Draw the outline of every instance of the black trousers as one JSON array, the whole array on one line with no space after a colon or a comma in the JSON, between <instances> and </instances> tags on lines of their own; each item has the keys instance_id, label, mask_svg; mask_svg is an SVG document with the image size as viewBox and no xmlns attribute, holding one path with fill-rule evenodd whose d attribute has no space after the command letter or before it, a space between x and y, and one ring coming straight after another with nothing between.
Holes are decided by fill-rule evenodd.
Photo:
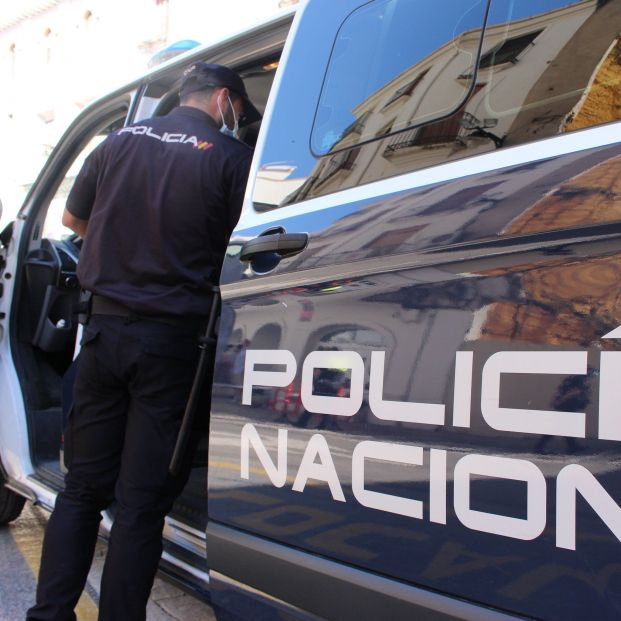
<instances>
[{"instance_id":1,"label":"black trousers","mask_svg":"<svg viewBox=\"0 0 621 621\"><path fill-rule=\"evenodd\" d=\"M103 572L99 608L99 621L143 621L146 616L146 606L162 550L162 532L165 516L187 481L191 463L191 453L179 476L171 476L168 469L199 356L198 339L200 326L191 324L184 326L105 315L94 315L85 329L74 389L74 404L65 433L65 452L68 469L65 489L58 497L44 537L36 605L28 611L27 620L75 621L74 609L84 587L93 557L102 511L116 501L114 519Z\"/></svg>"}]
</instances>

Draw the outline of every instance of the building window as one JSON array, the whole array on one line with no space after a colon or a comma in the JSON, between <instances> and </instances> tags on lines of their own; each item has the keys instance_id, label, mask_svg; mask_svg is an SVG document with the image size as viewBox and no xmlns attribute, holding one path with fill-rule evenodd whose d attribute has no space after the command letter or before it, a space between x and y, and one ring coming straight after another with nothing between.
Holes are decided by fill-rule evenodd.
<instances>
[{"instance_id":1,"label":"building window","mask_svg":"<svg viewBox=\"0 0 621 621\"><path fill-rule=\"evenodd\" d=\"M464 108L460 108L457 112L443 119L397 135L389 142L384 151L384 156L389 155L397 151L411 147L428 147L449 144L455 142L464 132L465 125L463 118L467 115L476 122L477 119L465 112ZM474 89L471 98L475 96L485 85L477 84ZM483 129L483 127L468 127L473 130Z\"/></svg>"},{"instance_id":2,"label":"building window","mask_svg":"<svg viewBox=\"0 0 621 621\"><path fill-rule=\"evenodd\" d=\"M11 79L16 79L16 73L17 47L15 43L12 43L9 47L10 61L10 65Z\"/></svg>"},{"instance_id":3,"label":"building window","mask_svg":"<svg viewBox=\"0 0 621 621\"><path fill-rule=\"evenodd\" d=\"M343 139L346 135L355 134L361 135L363 132L367 121L370 116L372 112L368 111L363 113L361 117L357 119L346 129L343 135Z\"/></svg>"},{"instance_id":4,"label":"building window","mask_svg":"<svg viewBox=\"0 0 621 621\"><path fill-rule=\"evenodd\" d=\"M428 72L429 68L425 70L414 78L414 79L404 86L396 90L392 97L388 101L383 107L386 108L396 101L402 97L407 97L411 96L417 86L422 80Z\"/></svg>"},{"instance_id":5,"label":"building window","mask_svg":"<svg viewBox=\"0 0 621 621\"><path fill-rule=\"evenodd\" d=\"M519 56L527 47L531 45L534 41L543 31L539 30L528 34L508 39L493 48L493 49L482 55L479 65L480 70L506 63L513 63L517 62Z\"/></svg>"},{"instance_id":6,"label":"building window","mask_svg":"<svg viewBox=\"0 0 621 621\"><path fill-rule=\"evenodd\" d=\"M321 181L322 183L333 177L333 176L340 171L351 171L354 167L361 149L360 147L355 147L346 151L342 151L332 156L327 162L324 174Z\"/></svg>"},{"instance_id":7,"label":"building window","mask_svg":"<svg viewBox=\"0 0 621 621\"><path fill-rule=\"evenodd\" d=\"M388 135L392 133L393 121L390 121L390 122L382 127L376 134L376 138L380 138Z\"/></svg>"},{"instance_id":8,"label":"building window","mask_svg":"<svg viewBox=\"0 0 621 621\"><path fill-rule=\"evenodd\" d=\"M44 34L44 60L47 65L50 65L52 61L52 31L49 27L44 30L43 36Z\"/></svg>"}]
</instances>

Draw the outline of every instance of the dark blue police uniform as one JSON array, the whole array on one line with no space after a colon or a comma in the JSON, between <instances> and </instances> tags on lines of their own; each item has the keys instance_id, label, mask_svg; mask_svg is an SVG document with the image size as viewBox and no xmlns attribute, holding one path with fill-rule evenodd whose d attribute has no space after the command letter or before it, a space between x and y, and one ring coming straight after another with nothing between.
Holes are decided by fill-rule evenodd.
<instances>
[{"instance_id":1,"label":"dark blue police uniform","mask_svg":"<svg viewBox=\"0 0 621 621\"><path fill-rule=\"evenodd\" d=\"M162 550L161 535L165 516L188 478L191 456L178 476L171 475L168 469L198 359L198 334L211 305L211 286L216 283L229 236L239 216L251 158L251 148L221 133L211 117L197 108L181 106L164 117L152 118L120 130L107 138L88 158L71 191L66 208L71 214L89 222L77 271L82 287L94 293L92 314L85 329L74 391L74 407L64 436L68 469L65 491L60 494L46 531L35 607L30 610L28 619L76 619L73 611L88 576L102 512L116 500L115 516L103 575L100 602L100 619L121 621L142 619Z\"/></svg>"}]
</instances>

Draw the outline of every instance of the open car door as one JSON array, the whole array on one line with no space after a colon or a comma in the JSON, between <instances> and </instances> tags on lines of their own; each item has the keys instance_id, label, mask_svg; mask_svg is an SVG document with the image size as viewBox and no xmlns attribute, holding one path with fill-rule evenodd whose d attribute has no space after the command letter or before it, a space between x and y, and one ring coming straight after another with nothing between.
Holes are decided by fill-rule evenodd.
<instances>
[{"instance_id":1,"label":"open car door","mask_svg":"<svg viewBox=\"0 0 621 621\"><path fill-rule=\"evenodd\" d=\"M74 178L86 157L99 142L125 122L136 87L132 85L93 104L78 117L60 140L31 189L16 219L2 232L2 286L0 293L0 392L3 396L0 414L0 460L7 505L11 504L0 517L7 521L18 515L16 496L25 497L50 507L63 482L60 455L63 421L63 379L75 355L78 330L73 312L80 291L75 271L82 241L61 225L62 211Z\"/></svg>"}]
</instances>

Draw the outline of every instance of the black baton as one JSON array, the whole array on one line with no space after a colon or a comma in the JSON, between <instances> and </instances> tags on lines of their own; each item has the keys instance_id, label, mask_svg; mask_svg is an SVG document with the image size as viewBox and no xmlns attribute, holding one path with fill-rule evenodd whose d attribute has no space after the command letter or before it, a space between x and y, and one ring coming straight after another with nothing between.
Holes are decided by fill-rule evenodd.
<instances>
[{"instance_id":1,"label":"black baton","mask_svg":"<svg viewBox=\"0 0 621 621\"><path fill-rule=\"evenodd\" d=\"M217 340L216 323L219 312L220 295L218 286L212 288L213 297L205 331L199 340L199 346L201 351L195 375L184 413L176 444L169 467L169 473L175 477L179 474L190 438L192 434L200 397L211 356L214 352Z\"/></svg>"}]
</instances>

